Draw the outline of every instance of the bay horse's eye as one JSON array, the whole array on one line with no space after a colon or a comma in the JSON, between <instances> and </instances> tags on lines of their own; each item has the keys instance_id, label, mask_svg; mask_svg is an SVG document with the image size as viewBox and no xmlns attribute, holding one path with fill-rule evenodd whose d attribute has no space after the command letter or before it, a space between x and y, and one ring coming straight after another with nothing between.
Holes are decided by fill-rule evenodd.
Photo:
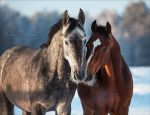
<instances>
[{"instance_id":1,"label":"bay horse's eye","mask_svg":"<svg viewBox=\"0 0 150 115\"><path fill-rule=\"evenodd\" d=\"M66 45L70 45L69 44L66 40L65 43Z\"/></svg>"},{"instance_id":2,"label":"bay horse's eye","mask_svg":"<svg viewBox=\"0 0 150 115\"><path fill-rule=\"evenodd\" d=\"M103 52L106 52L107 51L107 47L103 49Z\"/></svg>"}]
</instances>

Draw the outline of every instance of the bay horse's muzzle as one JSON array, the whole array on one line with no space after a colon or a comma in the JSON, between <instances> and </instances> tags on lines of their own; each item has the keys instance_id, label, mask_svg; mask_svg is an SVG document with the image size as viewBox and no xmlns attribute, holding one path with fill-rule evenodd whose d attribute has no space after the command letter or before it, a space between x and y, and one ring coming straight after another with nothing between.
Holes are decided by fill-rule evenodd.
<instances>
[{"instance_id":1,"label":"bay horse's muzzle","mask_svg":"<svg viewBox=\"0 0 150 115\"><path fill-rule=\"evenodd\" d=\"M92 80L93 76L91 73L88 77L85 77L87 78L83 81L87 81L87 82Z\"/></svg>"}]
</instances>

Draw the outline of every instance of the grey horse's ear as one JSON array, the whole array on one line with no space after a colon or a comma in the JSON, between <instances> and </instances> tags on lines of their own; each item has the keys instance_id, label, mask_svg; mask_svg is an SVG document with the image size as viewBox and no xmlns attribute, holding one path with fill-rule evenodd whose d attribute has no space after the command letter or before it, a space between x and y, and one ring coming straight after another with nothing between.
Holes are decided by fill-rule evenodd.
<instances>
[{"instance_id":1,"label":"grey horse's ear","mask_svg":"<svg viewBox=\"0 0 150 115\"><path fill-rule=\"evenodd\" d=\"M96 21L97 20L93 21L91 28L92 32L93 32L97 29L97 25Z\"/></svg>"},{"instance_id":2,"label":"grey horse's ear","mask_svg":"<svg viewBox=\"0 0 150 115\"><path fill-rule=\"evenodd\" d=\"M66 26L67 26L67 25L69 22L69 16L67 12L67 10L63 13L62 20L62 24Z\"/></svg>"},{"instance_id":3,"label":"grey horse's ear","mask_svg":"<svg viewBox=\"0 0 150 115\"><path fill-rule=\"evenodd\" d=\"M82 9L80 9L78 16L78 21L83 25L85 21L85 17L84 13Z\"/></svg>"}]
</instances>

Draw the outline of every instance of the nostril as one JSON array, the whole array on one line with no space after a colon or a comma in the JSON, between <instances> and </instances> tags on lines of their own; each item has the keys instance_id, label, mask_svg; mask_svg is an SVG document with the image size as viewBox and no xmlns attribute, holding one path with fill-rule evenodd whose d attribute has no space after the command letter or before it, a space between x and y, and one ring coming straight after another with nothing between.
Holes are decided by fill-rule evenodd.
<instances>
[{"instance_id":1,"label":"nostril","mask_svg":"<svg viewBox=\"0 0 150 115\"><path fill-rule=\"evenodd\" d=\"M86 43L86 39L82 42L84 42L85 45Z\"/></svg>"},{"instance_id":2,"label":"nostril","mask_svg":"<svg viewBox=\"0 0 150 115\"><path fill-rule=\"evenodd\" d=\"M77 70L76 71L75 69L74 74L77 75Z\"/></svg>"},{"instance_id":3,"label":"nostril","mask_svg":"<svg viewBox=\"0 0 150 115\"><path fill-rule=\"evenodd\" d=\"M92 80L92 74L90 74L86 79L85 81L89 81Z\"/></svg>"},{"instance_id":4,"label":"nostril","mask_svg":"<svg viewBox=\"0 0 150 115\"><path fill-rule=\"evenodd\" d=\"M65 44L68 45L69 45L68 41L65 41Z\"/></svg>"},{"instance_id":5,"label":"nostril","mask_svg":"<svg viewBox=\"0 0 150 115\"><path fill-rule=\"evenodd\" d=\"M84 78L84 71L82 70L76 71L78 70L74 71L74 79L80 81L82 81Z\"/></svg>"},{"instance_id":6,"label":"nostril","mask_svg":"<svg viewBox=\"0 0 150 115\"><path fill-rule=\"evenodd\" d=\"M77 80L76 76L74 74L74 79Z\"/></svg>"},{"instance_id":7,"label":"nostril","mask_svg":"<svg viewBox=\"0 0 150 115\"><path fill-rule=\"evenodd\" d=\"M77 80L77 71L74 71L74 79Z\"/></svg>"}]
</instances>

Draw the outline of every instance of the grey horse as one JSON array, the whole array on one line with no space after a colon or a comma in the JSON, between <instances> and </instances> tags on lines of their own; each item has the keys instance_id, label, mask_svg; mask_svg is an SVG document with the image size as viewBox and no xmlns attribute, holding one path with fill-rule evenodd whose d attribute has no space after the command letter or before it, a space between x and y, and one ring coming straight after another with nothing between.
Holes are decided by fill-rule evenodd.
<instances>
[{"instance_id":1,"label":"grey horse","mask_svg":"<svg viewBox=\"0 0 150 115\"><path fill-rule=\"evenodd\" d=\"M83 27L84 26L85 18L84 12L80 8L78 19L70 18L66 10L63 14L62 18L55 24L51 27L48 36L48 41L44 44L43 44L39 50L23 46L17 46L10 49L4 52L0 58L0 115L14 115L13 111L14 105L22 109L22 115L45 115L47 111L55 111L56 115L71 115L71 102L74 96L77 85L78 82L82 82L84 78L84 70L82 67L84 57L86 53L86 49L85 45L86 41L86 34Z\"/></svg>"}]
</instances>

